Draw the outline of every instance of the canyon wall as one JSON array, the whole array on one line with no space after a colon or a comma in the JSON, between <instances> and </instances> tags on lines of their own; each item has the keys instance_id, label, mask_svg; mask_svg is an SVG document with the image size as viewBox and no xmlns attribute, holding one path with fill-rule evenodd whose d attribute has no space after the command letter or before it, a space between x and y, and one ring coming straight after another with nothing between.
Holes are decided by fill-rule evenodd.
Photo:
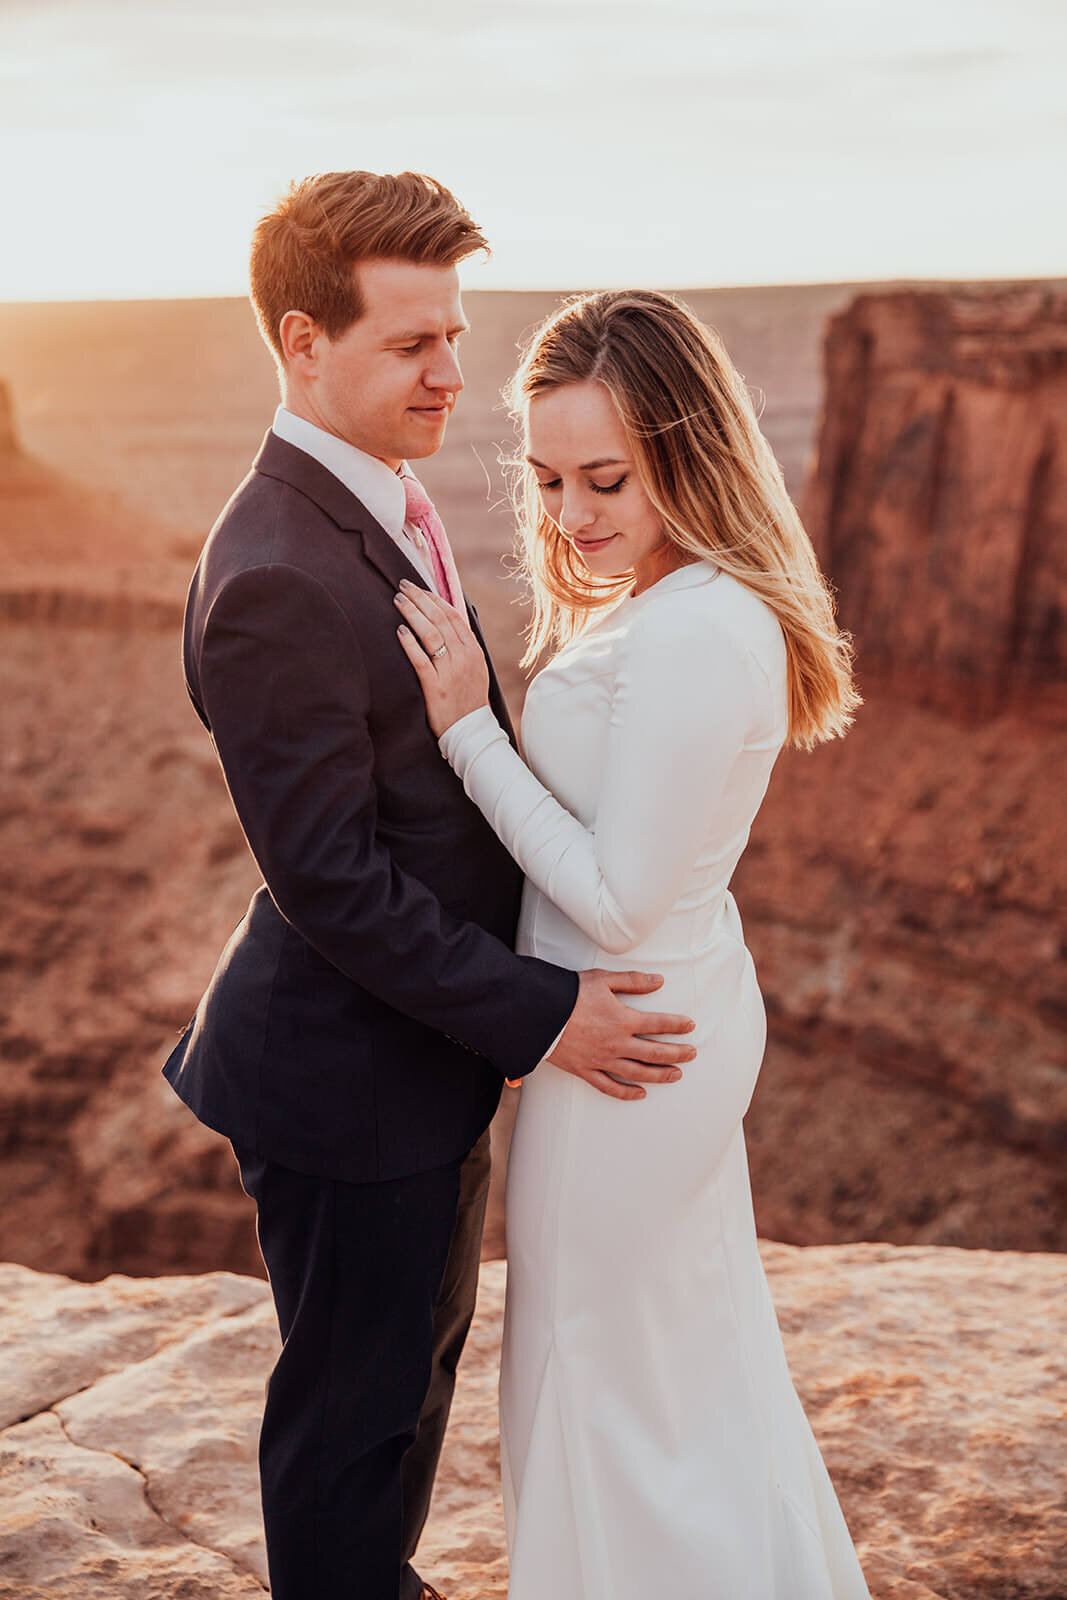
<instances>
[{"instance_id":1,"label":"canyon wall","mask_svg":"<svg viewBox=\"0 0 1067 1600\"><path fill-rule=\"evenodd\" d=\"M1067 790L1067 479L1067 294L1034 284L1010 289L865 293L830 319L825 344L825 388L813 469L802 501L808 528L854 644L863 704L847 737L810 755L783 755L734 883L770 1012L772 1042L748 1125L762 1229L795 1242L836 1238L852 1224L886 1239L936 1238L942 1242L1067 1247L1063 1160L1067 1142L1067 859L1063 847L1063 797Z\"/></svg>"},{"instance_id":2,"label":"canyon wall","mask_svg":"<svg viewBox=\"0 0 1067 1600\"><path fill-rule=\"evenodd\" d=\"M901 292L863 295L831 319L825 345L825 397L815 465L804 499L804 511L820 560L838 590L841 619L860 641L864 672L957 710L981 712L1014 700L1026 707L1053 697L1062 713L1067 665L1067 294L1037 285L980 293Z\"/></svg>"},{"instance_id":3,"label":"canyon wall","mask_svg":"<svg viewBox=\"0 0 1067 1600\"><path fill-rule=\"evenodd\" d=\"M784 753L733 884L769 1010L769 1049L746 1127L760 1232L796 1244L868 1239L1035 1250L1065 1248L1065 867L1059 820L1067 784L1067 731L1045 649L1029 645L998 679L972 644L969 669L945 582L916 578L891 605L882 576L902 571L893 543L914 540L913 516L891 506L927 503L895 469L892 505L880 501L877 449L899 456L880 384L919 397L941 358L913 330L954 327L975 297L986 327L1045 290L968 292L920 315L925 293L865 295L772 291L699 300L766 397L764 425L797 490L810 443L820 441L807 504L812 528L855 638L863 706L848 737L811 754ZM0 1257L92 1279L110 1272L260 1271L251 1216L226 1143L198 1126L159 1077L159 1065L188 1017L257 880L207 740L185 697L178 622L192 559L226 485L237 482L270 412L271 376L238 303L159 309L165 327L154 342L147 308L99 307L59 315L19 325L26 400L8 433L26 443L0 455L0 648L3 786L0 834ZM464 401L445 450L426 470L511 695L519 705L522 610L502 561L510 536L498 477L485 486L504 425L492 407L520 334L551 297L502 296L476 310ZM1057 427L1048 398L1060 337L1049 323L1046 355L1028 338L1034 395L1008 390L1021 482ZM857 390L835 377L843 327L882 329L890 313L912 343L884 340L862 408L879 426L860 430L851 455L833 444L857 409ZM993 515L966 484L942 500L972 509L950 525L940 511L942 577L963 564L972 520ZM1055 547L1031 564L1026 617L1051 615ZM953 620L943 656L925 672L914 644L938 617ZM834 311L824 415L817 416L819 340L826 311ZM969 425L970 453L951 455L953 483L987 460ZM1040 504L1058 506L1060 457L1051 453ZM503 1250L499 1187L486 1239L490 1255ZM833 460L842 486L834 522L822 487ZM867 482L878 539L840 532L866 526L861 483ZM970 395L998 385L958 358ZM1007 500L1007 456L993 479L995 505ZM907 435L917 400L890 409ZM509 1092L495 1142L506 1153ZM211 349L210 395L198 352ZM1047 619L1024 637L1054 638ZM955 401L957 418L981 406Z\"/></svg>"}]
</instances>

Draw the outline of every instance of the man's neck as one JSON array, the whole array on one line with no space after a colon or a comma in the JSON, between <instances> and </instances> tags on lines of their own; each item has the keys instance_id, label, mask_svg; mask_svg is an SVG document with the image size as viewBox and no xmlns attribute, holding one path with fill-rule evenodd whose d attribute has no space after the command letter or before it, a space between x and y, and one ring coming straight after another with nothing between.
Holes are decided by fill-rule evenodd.
<instances>
[{"instance_id":1,"label":"man's neck","mask_svg":"<svg viewBox=\"0 0 1067 1600\"><path fill-rule=\"evenodd\" d=\"M402 461L379 457L358 442L347 437L334 428L322 417L317 414L314 409L303 397L289 394L283 389L281 400L283 407L293 415L326 433L378 460L395 472L399 471Z\"/></svg>"}]
</instances>

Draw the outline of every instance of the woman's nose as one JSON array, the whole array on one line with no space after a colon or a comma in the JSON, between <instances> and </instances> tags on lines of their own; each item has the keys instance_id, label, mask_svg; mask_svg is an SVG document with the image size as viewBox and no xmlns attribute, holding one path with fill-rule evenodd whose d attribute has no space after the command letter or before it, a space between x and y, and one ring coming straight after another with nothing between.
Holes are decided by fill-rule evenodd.
<instances>
[{"instance_id":1,"label":"woman's nose","mask_svg":"<svg viewBox=\"0 0 1067 1600\"><path fill-rule=\"evenodd\" d=\"M576 534L589 527L596 517L596 509L589 495L576 490L568 494L565 488L560 517L560 525L565 533Z\"/></svg>"}]
</instances>

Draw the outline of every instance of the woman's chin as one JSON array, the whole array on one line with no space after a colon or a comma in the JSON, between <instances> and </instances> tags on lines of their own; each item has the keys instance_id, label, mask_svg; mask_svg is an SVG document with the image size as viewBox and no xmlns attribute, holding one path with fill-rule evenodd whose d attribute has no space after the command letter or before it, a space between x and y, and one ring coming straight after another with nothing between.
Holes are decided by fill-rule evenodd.
<instances>
[{"instance_id":1,"label":"woman's chin","mask_svg":"<svg viewBox=\"0 0 1067 1600\"><path fill-rule=\"evenodd\" d=\"M592 576L605 580L620 577L632 570L632 566L626 559L618 535L614 535L606 540L593 543L584 548L578 541L572 541L572 547Z\"/></svg>"}]
</instances>

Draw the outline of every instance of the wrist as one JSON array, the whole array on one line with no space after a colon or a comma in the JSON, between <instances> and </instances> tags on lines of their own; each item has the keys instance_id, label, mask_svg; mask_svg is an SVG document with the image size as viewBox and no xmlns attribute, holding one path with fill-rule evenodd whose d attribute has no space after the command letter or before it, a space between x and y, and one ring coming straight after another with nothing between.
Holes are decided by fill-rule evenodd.
<instances>
[{"instance_id":1,"label":"wrist","mask_svg":"<svg viewBox=\"0 0 1067 1600\"><path fill-rule=\"evenodd\" d=\"M481 734L490 735L499 730L499 724L487 700L473 709L459 714L438 736L439 747L444 758L452 762L461 744L470 736Z\"/></svg>"}]
</instances>

